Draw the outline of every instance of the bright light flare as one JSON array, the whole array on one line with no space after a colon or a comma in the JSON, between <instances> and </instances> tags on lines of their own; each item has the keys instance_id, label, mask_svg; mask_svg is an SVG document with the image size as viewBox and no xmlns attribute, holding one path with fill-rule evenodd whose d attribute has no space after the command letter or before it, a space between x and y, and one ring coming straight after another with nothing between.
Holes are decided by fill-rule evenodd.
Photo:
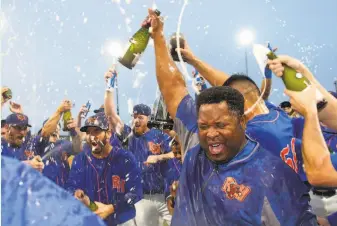
<instances>
[{"instance_id":1,"label":"bright light flare","mask_svg":"<svg viewBox=\"0 0 337 226\"><path fill-rule=\"evenodd\" d=\"M242 30L239 34L239 40L240 44L246 46L244 45L248 45L252 43L254 39L254 35L252 31L248 30Z\"/></svg>"},{"instance_id":2,"label":"bright light flare","mask_svg":"<svg viewBox=\"0 0 337 226\"><path fill-rule=\"evenodd\" d=\"M123 51L121 44L119 42L109 41L107 42L106 42L104 50L105 53L113 57L120 57L122 55Z\"/></svg>"}]
</instances>

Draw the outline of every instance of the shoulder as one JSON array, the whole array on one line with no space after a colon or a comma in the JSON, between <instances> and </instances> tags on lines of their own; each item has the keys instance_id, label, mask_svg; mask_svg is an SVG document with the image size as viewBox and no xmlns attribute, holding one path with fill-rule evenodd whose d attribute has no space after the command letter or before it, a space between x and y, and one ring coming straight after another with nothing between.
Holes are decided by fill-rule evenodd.
<instances>
[{"instance_id":1,"label":"shoulder","mask_svg":"<svg viewBox=\"0 0 337 226\"><path fill-rule=\"evenodd\" d=\"M123 164L129 161L133 162L137 162L136 161L134 154L130 151L128 151L122 148L118 147L114 149L112 152L112 160L114 161L121 162L119 163Z\"/></svg>"}]
</instances>

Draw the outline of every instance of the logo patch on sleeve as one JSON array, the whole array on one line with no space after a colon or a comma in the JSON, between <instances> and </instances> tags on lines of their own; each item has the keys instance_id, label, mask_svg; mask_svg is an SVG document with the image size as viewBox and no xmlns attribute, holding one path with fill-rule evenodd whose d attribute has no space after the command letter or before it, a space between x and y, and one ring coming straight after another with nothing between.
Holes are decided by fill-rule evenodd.
<instances>
[{"instance_id":1,"label":"logo patch on sleeve","mask_svg":"<svg viewBox=\"0 0 337 226\"><path fill-rule=\"evenodd\" d=\"M250 193L251 191L250 187L246 186L242 184L241 185L237 183L235 179L232 177L227 177L222 187L222 191L225 192L227 198L231 200L236 199L241 202L243 202Z\"/></svg>"}]
</instances>

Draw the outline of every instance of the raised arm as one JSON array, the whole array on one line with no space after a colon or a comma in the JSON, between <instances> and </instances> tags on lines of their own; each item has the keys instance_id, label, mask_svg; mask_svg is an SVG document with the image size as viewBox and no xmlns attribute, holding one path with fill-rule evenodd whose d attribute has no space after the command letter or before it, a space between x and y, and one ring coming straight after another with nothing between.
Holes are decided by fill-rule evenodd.
<instances>
[{"instance_id":1,"label":"raised arm","mask_svg":"<svg viewBox=\"0 0 337 226\"><path fill-rule=\"evenodd\" d=\"M222 86L224 83L230 76L226 73L216 69L215 68L196 57L191 50L186 41L185 42L185 47L184 49L180 48L181 54L185 57L186 61L196 69L212 86Z\"/></svg>"},{"instance_id":2,"label":"raised arm","mask_svg":"<svg viewBox=\"0 0 337 226\"><path fill-rule=\"evenodd\" d=\"M156 75L159 87L164 99L166 105L171 117L175 118L178 106L181 101L188 93L185 82L181 74L176 65L169 54L163 33L163 23L159 17L155 14L153 10L149 9L149 16L151 20L152 33L152 37L154 41L155 54L156 58Z\"/></svg>"},{"instance_id":3,"label":"raised arm","mask_svg":"<svg viewBox=\"0 0 337 226\"><path fill-rule=\"evenodd\" d=\"M56 131L58 122L59 122L63 113L64 112L71 109L71 102L68 100L64 100L57 109L55 113L51 116L45 124L42 129L41 136L44 137L48 137L53 133Z\"/></svg>"},{"instance_id":4,"label":"raised arm","mask_svg":"<svg viewBox=\"0 0 337 226\"><path fill-rule=\"evenodd\" d=\"M114 86L114 79L116 78L117 74L117 73L114 69L110 68L108 72L105 73L104 77L106 82L108 82L111 78L112 82L110 87L106 89L105 93L104 102L104 110L107 117L110 125L113 130L119 133L121 133L124 127L124 123L123 122L117 113L115 109L114 98L115 87Z\"/></svg>"},{"instance_id":5,"label":"raised arm","mask_svg":"<svg viewBox=\"0 0 337 226\"><path fill-rule=\"evenodd\" d=\"M290 97L291 102L294 109L304 116L305 120L304 127L302 143L302 152L305 168L305 170L309 183L314 186L337 186L337 173L332 163L331 158L333 155L331 156L328 149L325 141L322 134L321 129L318 118L315 95L316 89L314 84L307 89L301 92L296 92L285 90L286 94Z\"/></svg>"}]
</instances>

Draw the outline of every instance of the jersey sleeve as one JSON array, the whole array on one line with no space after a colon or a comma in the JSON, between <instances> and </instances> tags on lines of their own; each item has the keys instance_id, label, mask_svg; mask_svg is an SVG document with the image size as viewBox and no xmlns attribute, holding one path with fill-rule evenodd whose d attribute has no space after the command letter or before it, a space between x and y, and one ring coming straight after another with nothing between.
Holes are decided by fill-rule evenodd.
<instances>
[{"instance_id":1,"label":"jersey sleeve","mask_svg":"<svg viewBox=\"0 0 337 226\"><path fill-rule=\"evenodd\" d=\"M183 98L178 107L175 119L174 120L174 129L177 134L181 144L183 152L184 153L199 143L198 134L197 135L198 130L197 121L197 115L195 102L189 94Z\"/></svg>"},{"instance_id":2,"label":"jersey sleeve","mask_svg":"<svg viewBox=\"0 0 337 226\"><path fill-rule=\"evenodd\" d=\"M331 225L337 225L337 212L336 212L332 214L327 217L328 221L330 224Z\"/></svg>"}]
</instances>

